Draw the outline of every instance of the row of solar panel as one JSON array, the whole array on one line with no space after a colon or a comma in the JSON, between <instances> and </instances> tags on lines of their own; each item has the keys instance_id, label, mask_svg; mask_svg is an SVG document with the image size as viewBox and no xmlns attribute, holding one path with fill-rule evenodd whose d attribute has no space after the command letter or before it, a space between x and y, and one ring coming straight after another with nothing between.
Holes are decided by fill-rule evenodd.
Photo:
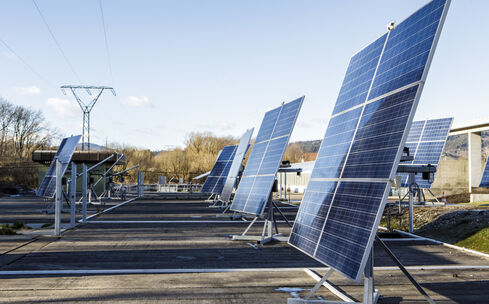
<instances>
[{"instance_id":1,"label":"row of solar panel","mask_svg":"<svg viewBox=\"0 0 489 304\"><path fill-rule=\"evenodd\" d=\"M364 265L369 255L395 171L407 137L406 131L411 125L431 57L448 8L449 0L434 0L352 57L318 155L311 179L304 195L289 241L291 245L356 281L360 280ZM304 98L303 97L266 112L230 210L261 216L269 199L271 188ZM219 178L228 170L229 158L226 164L219 164L208 179ZM421 160L428 150L439 149L434 146L425 148L419 144L415 148ZM425 138L422 131L417 136L416 130L412 137ZM428 138L437 139L441 134L430 134ZM219 181L214 180L214 189Z\"/></svg>"}]
</instances>

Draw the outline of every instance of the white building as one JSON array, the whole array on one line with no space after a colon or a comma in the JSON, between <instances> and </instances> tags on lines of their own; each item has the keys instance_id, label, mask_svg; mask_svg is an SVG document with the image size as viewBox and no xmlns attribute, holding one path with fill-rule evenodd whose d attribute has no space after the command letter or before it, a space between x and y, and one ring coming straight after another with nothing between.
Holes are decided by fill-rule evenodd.
<instances>
[{"instance_id":1,"label":"white building","mask_svg":"<svg viewBox=\"0 0 489 304\"><path fill-rule=\"evenodd\" d=\"M291 169L295 169L299 168L303 170L300 174L291 172L292 173L278 173L279 190L284 190L286 185L288 191L292 193L304 193L304 192L311 177L311 175L315 162L316 161L310 161L304 162L291 164Z\"/></svg>"}]
</instances>

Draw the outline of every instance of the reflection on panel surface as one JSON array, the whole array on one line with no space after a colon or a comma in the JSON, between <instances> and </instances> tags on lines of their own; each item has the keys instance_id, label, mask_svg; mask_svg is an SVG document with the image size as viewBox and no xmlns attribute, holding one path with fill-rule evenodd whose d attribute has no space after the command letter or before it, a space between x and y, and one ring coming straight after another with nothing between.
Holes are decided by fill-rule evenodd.
<instances>
[{"instance_id":1,"label":"reflection on panel surface","mask_svg":"<svg viewBox=\"0 0 489 304\"><path fill-rule=\"evenodd\" d=\"M431 56L448 6L445 0L436 0L429 3L391 30L353 56L350 62L313 170L310 181L304 195L289 241L291 245L356 281L360 279L373 242L386 200L412 121L426 73L428 60ZM422 129L415 123L417 130L409 137L422 138Z\"/></svg>"}]
</instances>

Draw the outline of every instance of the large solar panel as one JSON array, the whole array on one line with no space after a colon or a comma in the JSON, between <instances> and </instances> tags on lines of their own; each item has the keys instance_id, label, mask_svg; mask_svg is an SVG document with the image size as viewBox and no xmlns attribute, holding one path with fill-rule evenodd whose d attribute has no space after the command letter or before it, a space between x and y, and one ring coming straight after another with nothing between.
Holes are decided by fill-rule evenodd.
<instances>
[{"instance_id":1,"label":"large solar panel","mask_svg":"<svg viewBox=\"0 0 489 304\"><path fill-rule=\"evenodd\" d=\"M410 162L403 162L403 164L424 165L429 165L438 166L447 138L452 124L453 118L444 118L440 119L417 121L413 122L406 143L406 147L409 147L410 155L414 157L414 160ZM427 189L431 189L431 184L429 181L422 178L422 174L416 174L416 183L422 188ZM401 174L402 178L402 187L408 187L408 178L409 174Z\"/></svg>"},{"instance_id":2,"label":"large solar panel","mask_svg":"<svg viewBox=\"0 0 489 304\"><path fill-rule=\"evenodd\" d=\"M248 130L242 135L233 160L221 194L221 201L225 202L229 202L234 187L245 156L248 150L250 141L254 130L254 128Z\"/></svg>"},{"instance_id":3,"label":"large solar panel","mask_svg":"<svg viewBox=\"0 0 489 304\"><path fill-rule=\"evenodd\" d=\"M489 158L486 162L485 168L483 173L479 187L489 187Z\"/></svg>"},{"instance_id":4,"label":"large solar panel","mask_svg":"<svg viewBox=\"0 0 489 304\"><path fill-rule=\"evenodd\" d=\"M219 194L220 195L227 177L236 152L237 146L233 145L234 146L226 146L221 150L215 163L200 192Z\"/></svg>"},{"instance_id":5,"label":"large solar panel","mask_svg":"<svg viewBox=\"0 0 489 304\"><path fill-rule=\"evenodd\" d=\"M37 196L41 196L50 198L54 197L56 184L56 160L60 161L62 165L61 171L63 176L65 173L73 154L80 139L82 135L78 135L62 139L56 154L55 155L46 174L43 179L36 193Z\"/></svg>"},{"instance_id":6,"label":"large solar panel","mask_svg":"<svg viewBox=\"0 0 489 304\"><path fill-rule=\"evenodd\" d=\"M429 3L352 57L325 135L317 157L310 181L306 190L289 239L291 245L343 274L352 280L359 281L370 253L391 185L394 178L412 120L448 7L449 1L436 0Z\"/></svg>"},{"instance_id":7,"label":"large solar panel","mask_svg":"<svg viewBox=\"0 0 489 304\"><path fill-rule=\"evenodd\" d=\"M305 97L302 97L267 112L264 117L258 133L257 137L241 179L230 209L234 211L256 215L261 215L265 209L274 181L277 172L299 112Z\"/></svg>"}]
</instances>

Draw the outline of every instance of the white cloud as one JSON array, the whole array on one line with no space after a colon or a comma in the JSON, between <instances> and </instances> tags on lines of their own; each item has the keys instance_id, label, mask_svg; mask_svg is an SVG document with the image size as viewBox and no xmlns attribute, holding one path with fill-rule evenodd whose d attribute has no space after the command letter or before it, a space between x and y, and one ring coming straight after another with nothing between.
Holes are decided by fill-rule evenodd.
<instances>
[{"instance_id":1,"label":"white cloud","mask_svg":"<svg viewBox=\"0 0 489 304\"><path fill-rule=\"evenodd\" d=\"M41 90L39 87L35 86L32 86L28 87L16 87L15 89L19 94L26 95L37 95L41 94Z\"/></svg>"},{"instance_id":2,"label":"white cloud","mask_svg":"<svg viewBox=\"0 0 489 304\"><path fill-rule=\"evenodd\" d=\"M121 99L121 102L127 105L134 107L153 107L153 106L149 101L148 97L144 96L137 97L139 96L129 96Z\"/></svg>"},{"instance_id":3,"label":"white cloud","mask_svg":"<svg viewBox=\"0 0 489 304\"><path fill-rule=\"evenodd\" d=\"M67 99L57 98L48 98L45 103L47 107L51 108L56 114L62 117L74 117L78 111L79 109L77 105L74 102Z\"/></svg>"}]
</instances>

